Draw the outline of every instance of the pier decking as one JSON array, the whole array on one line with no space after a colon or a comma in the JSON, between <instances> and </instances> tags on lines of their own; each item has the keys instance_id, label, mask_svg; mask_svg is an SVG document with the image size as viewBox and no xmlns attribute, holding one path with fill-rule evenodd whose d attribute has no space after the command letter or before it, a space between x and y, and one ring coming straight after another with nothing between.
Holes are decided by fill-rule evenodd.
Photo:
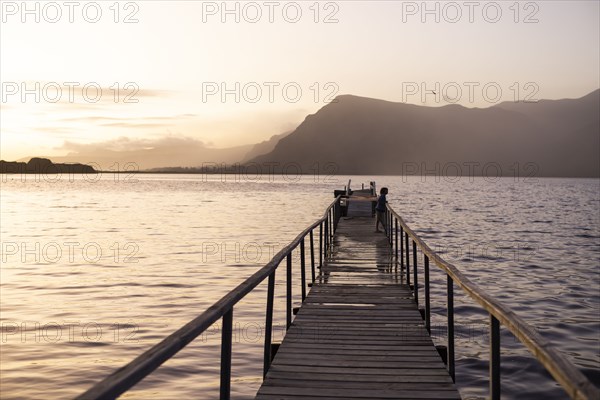
<instances>
[{"instance_id":1,"label":"pier decking","mask_svg":"<svg viewBox=\"0 0 600 400\"><path fill-rule=\"evenodd\" d=\"M302 398L325 399L456 399L460 396L426 329L410 289L402 280L385 234L375 232L369 203L352 203L347 217L342 217L337 228L331 257L327 260L287 333L271 365L265 380L257 395L256 399L298 399Z\"/></svg>"}]
</instances>

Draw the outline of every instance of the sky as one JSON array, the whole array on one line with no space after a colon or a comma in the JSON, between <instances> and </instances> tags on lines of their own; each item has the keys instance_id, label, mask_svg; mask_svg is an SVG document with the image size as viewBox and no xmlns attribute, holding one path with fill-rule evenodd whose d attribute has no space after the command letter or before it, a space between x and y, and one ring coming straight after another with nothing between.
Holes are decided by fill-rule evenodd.
<instances>
[{"instance_id":1,"label":"sky","mask_svg":"<svg viewBox=\"0 0 600 400\"><path fill-rule=\"evenodd\" d=\"M307 115L315 112L343 93L434 107L455 103L468 107L488 107L501 102L580 97L600 87L599 1L417 1L258 1L254 2L148 1L76 1L72 2L0 1L1 18L0 35L0 159L15 160L32 156L63 156L77 148L101 148L118 151L144 146L150 148L169 140L192 140L209 147L221 148L256 143L295 128Z\"/></svg>"}]
</instances>

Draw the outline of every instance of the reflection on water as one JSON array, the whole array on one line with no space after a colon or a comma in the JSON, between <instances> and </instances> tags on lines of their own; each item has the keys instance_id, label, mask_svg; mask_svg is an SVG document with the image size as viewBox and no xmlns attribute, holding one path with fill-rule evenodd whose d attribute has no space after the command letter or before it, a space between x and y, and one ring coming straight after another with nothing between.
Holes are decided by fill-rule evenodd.
<instances>
[{"instance_id":1,"label":"reflection on water","mask_svg":"<svg viewBox=\"0 0 600 400\"><path fill-rule=\"evenodd\" d=\"M194 317L253 272L320 215L332 198L333 189L343 187L349 177L337 177L326 181L307 176L298 182L282 179L243 182L189 175L138 175L136 181L120 181L107 176L95 183L76 177L75 181L22 180L9 177L2 184L1 202L2 266L1 273L2 373L2 398L72 398L98 379L120 367ZM538 332L568 355L585 373L599 381L600 283L599 181L579 179L539 179L535 181L464 179L457 181L384 176L353 178L354 182L374 180L390 188L389 202L427 242L479 284L530 322ZM124 398L213 398L218 391L220 328L217 324L135 388ZM262 285L238 305L234 312L233 398L252 398L260 383L266 288ZM487 393L487 316L456 289L457 381L464 397L485 397ZM546 397L562 398L563 394L517 341L505 332L502 338L503 395L507 398L523 398L543 391ZM445 278L432 267L433 336L436 343L445 341ZM274 340L281 339L284 329L284 274L278 274Z\"/></svg>"}]
</instances>

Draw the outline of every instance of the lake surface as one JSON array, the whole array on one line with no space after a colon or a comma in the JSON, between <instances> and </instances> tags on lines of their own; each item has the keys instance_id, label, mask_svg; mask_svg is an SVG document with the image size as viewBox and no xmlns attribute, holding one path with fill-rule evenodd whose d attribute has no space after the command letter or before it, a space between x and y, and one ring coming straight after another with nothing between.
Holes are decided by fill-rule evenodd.
<instances>
[{"instance_id":1,"label":"lake surface","mask_svg":"<svg viewBox=\"0 0 600 400\"><path fill-rule=\"evenodd\" d=\"M1 205L2 268L0 293L2 334L1 399L38 399L75 397L100 378L107 375L191 320L263 265L303 229L319 217L333 198L333 190L343 188L350 176L320 176L286 177L280 176L126 175L103 174L100 178L59 176L2 176ZM352 177L354 189L370 180L389 187L388 201L423 238L479 285L518 313L598 384L600 374L600 179L425 177ZM218 324L129 392L123 398L214 398L218 396L220 337ZM263 284L234 309L234 330L232 398L252 399L262 380L262 351L266 289ZM464 398L486 398L488 358L487 315L455 289L457 343L457 383ZM510 333L502 332L502 381L504 398L565 398L564 393ZM445 283L443 274L432 270L433 335L437 344L445 342ZM286 288L278 273L274 340L282 339Z\"/></svg>"}]
</instances>

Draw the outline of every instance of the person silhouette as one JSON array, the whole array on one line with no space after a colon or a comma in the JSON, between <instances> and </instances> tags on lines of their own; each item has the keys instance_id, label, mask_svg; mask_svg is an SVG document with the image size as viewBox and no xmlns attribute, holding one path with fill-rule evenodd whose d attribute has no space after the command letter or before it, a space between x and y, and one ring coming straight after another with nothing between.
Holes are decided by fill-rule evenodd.
<instances>
[{"instance_id":1,"label":"person silhouette","mask_svg":"<svg viewBox=\"0 0 600 400\"><path fill-rule=\"evenodd\" d=\"M381 224L386 231L385 219L386 205L387 201L386 196L388 193L388 188L383 186L380 190L380 194L377 199L377 203L375 208L376 212L376 227L375 232L381 232L379 229L379 224Z\"/></svg>"}]
</instances>

